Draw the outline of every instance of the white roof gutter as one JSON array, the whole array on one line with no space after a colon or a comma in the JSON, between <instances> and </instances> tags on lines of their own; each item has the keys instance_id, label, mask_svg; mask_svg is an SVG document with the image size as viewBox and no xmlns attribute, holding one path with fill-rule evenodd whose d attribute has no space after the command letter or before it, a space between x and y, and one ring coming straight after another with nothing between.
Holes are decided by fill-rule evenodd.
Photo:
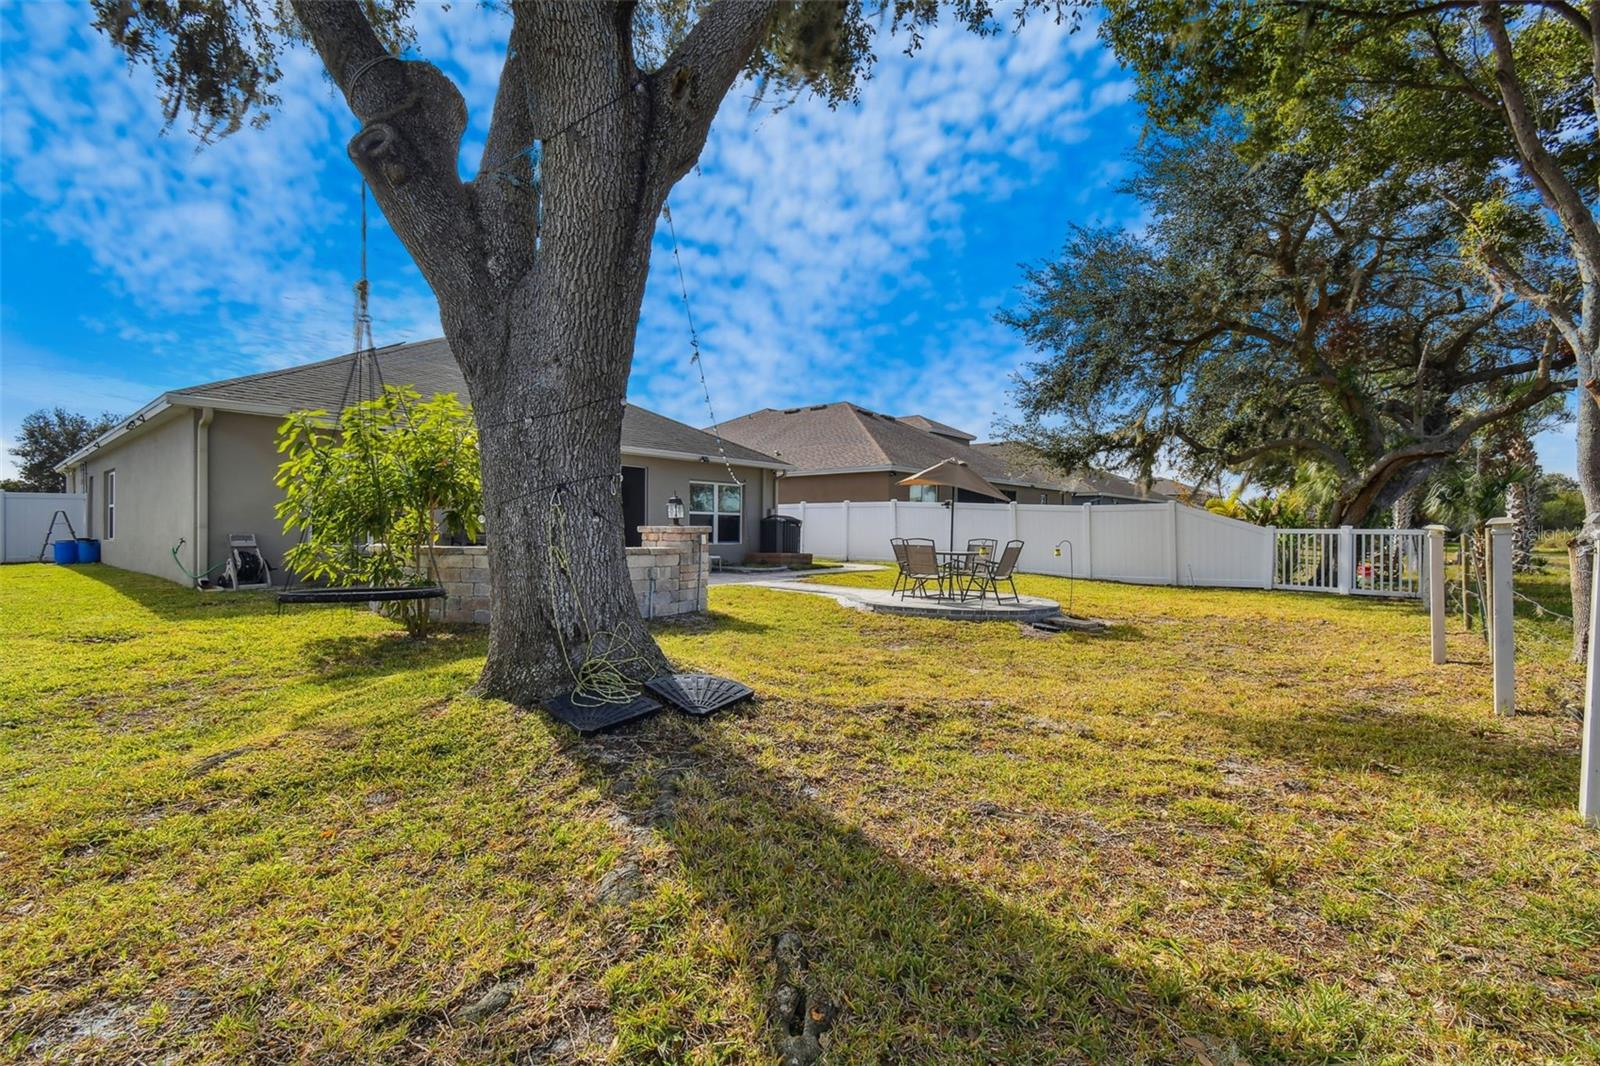
<instances>
[{"instance_id":1,"label":"white roof gutter","mask_svg":"<svg viewBox=\"0 0 1600 1066\"><path fill-rule=\"evenodd\" d=\"M63 473L68 469L76 466L95 452L131 432L152 418L174 406L170 393L166 393L138 410L131 416L105 432L88 445L71 454L53 469L55 473Z\"/></svg>"},{"instance_id":2,"label":"white roof gutter","mask_svg":"<svg viewBox=\"0 0 1600 1066\"><path fill-rule=\"evenodd\" d=\"M670 450L634 447L625 445L620 449L621 454L647 458L656 458L720 464L724 461L722 456L675 451ZM773 461L760 461L729 456L726 461L731 465L762 469L784 471L788 469L787 464Z\"/></svg>"}]
</instances>

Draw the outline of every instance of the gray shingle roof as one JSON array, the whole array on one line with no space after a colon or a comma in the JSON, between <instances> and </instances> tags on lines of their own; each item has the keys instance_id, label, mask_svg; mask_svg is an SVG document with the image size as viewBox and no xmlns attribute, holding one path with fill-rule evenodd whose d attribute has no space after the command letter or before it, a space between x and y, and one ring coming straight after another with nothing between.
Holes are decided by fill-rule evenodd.
<instances>
[{"instance_id":1,"label":"gray shingle roof","mask_svg":"<svg viewBox=\"0 0 1600 1066\"><path fill-rule=\"evenodd\" d=\"M965 431L922 415L897 416L900 421L935 434L968 442L976 441L976 436Z\"/></svg>"},{"instance_id":2,"label":"gray shingle roof","mask_svg":"<svg viewBox=\"0 0 1600 1066\"><path fill-rule=\"evenodd\" d=\"M975 443L974 449L998 458L1012 469L1029 472L1037 478L1051 478L1064 489L1077 496L1110 496L1125 499L1156 501L1163 498L1145 490L1135 482L1108 471L1098 470L1079 470L1063 476L1042 456L1029 446L1019 442Z\"/></svg>"},{"instance_id":3,"label":"gray shingle roof","mask_svg":"<svg viewBox=\"0 0 1600 1066\"><path fill-rule=\"evenodd\" d=\"M793 472L886 469L914 473L949 458L963 460L990 482L1055 489L1064 487L1060 477L1013 464L1011 454L942 437L908 421L871 411L849 403L836 403L802 408L764 409L721 424L723 437L771 455L791 466Z\"/></svg>"},{"instance_id":4,"label":"gray shingle roof","mask_svg":"<svg viewBox=\"0 0 1600 1066\"><path fill-rule=\"evenodd\" d=\"M346 354L331 359L174 390L173 394L198 404L208 400L257 406L279 413L309 409L337 410L346 390L354 354ZM378 348L377 361L385 384L410 384L426 397L449 392L470 401L467 385L444 338ZM715 438L710 434L631 403L625 409L622 431L622 450L668 452L693 457L721 458ZM736 463L775 463L771 456L725 439L727 459Z\"/></svg>"}]
</instances>

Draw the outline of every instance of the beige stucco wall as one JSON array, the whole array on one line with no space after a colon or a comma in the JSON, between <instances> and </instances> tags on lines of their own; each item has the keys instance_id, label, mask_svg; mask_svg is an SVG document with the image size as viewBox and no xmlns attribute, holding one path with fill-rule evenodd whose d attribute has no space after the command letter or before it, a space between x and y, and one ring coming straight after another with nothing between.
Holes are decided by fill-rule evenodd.
<instances>
[{"instance_id":1,"label":"beige stucco wall","mask_svg":"<svg viewBox=\"0 0 1600 1066\"><path fill-rule=\"evenodd\" d=\"M666 510L667 500L675 494L687 502L690 482L730 483L728 468L719 462L707 463L623 455L623 465L644 467L646 471L647 525L658 525L667 521ZM744 486L742 536L738 543L711 543L707 551L727 563L740 563L746 553L759 550L760 519L777 507L774 472L733 464L733 474Z\"/></svg>"},{"instance_id":2,"label":"beige stucco wall","mask_svg":"<svg viewBox=\"0 0 1600 1066\"><path fill-rule=\"evenodd\" d=\"M892 476L886 472L806 476L800 477L789 475L777 478L781 503L861 501L887 500L893 498L906 499L907 487L894 485Z\"/></svg>"},{"instance_id":3,"label":"beige stucco wall","mask_svg":"<svg viewBox=\"0 0 1600 1066\"><path fill-rule=\"evenodd\" d=\"M274 515L276 505L283 495L273 482L282 458L276 449L277 431L281 418L222 412L216 412L209 430L209 482L208 565L216 565L227 558L229 533L253 533L272 567L282 567L284 551L295 542L296 537L282 533L282 524Z\"/></svg>"},{"instance_id":4,"label":"beige stucco wall","mask_svg":"<svg viewBox=\"0 0 1600 1066\"><path fill-rule=\"evenodd\" d=\"M195 412L179 407L88 459L77 481L91 493L88 536L101 539L102 561L108 565L186 582L171 557L171 549L181 538L187 541L183 554L184 565L194 566L195 466ZM116 515L114 537L106 537L105 474L116 471Z\"/></svg>"},{"instance_id":5,"label":"beige stucco wall","mask_svg":"<svg viewBox=\"0 0 1600 1066\"><path fill-rule=\"evenodd\" d=\"M254 533L270 565L281 568L285 550L294 543L273 513L282 493L273 482L281 457L275 449L279 417L215 411L208 427L202 427L200 411L180 407L162 416L163 420L94 456L70 483L85 492L92 475L94 488L90 503L92 536L99 536L103 523L103 473L111 468L119 471L117 536L102 546L105 563L182 582L187 580L172 562L170 549L181 538L185 539L184 564L198 573L227 559L229 533ZM729 482L724 465L623 455L623 464L646 468L647 525L666 522L666 499L675 494L687 500L691 481ZM777 507L774 472L735 464L734 475L745 485L742 537L738 544L714 544L709 551L733 564L759 547L759 519ZM206 541L204 550L196 551L197 538Z\"/></svg>"}]
</instances>

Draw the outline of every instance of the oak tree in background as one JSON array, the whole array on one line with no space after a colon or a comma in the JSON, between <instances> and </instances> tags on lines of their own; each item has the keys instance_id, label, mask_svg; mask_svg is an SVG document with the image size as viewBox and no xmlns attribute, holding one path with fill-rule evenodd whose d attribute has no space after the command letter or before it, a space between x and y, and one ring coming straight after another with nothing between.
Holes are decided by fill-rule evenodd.
<instances>
[{"instance_id":1,"label":"oak tree in background","mask_svg":"<svg viewBox=\"0 0 1600 1066\"><path fill-rule=\"evenodd\" d=\"M871 19L859 0L824 4L686 0L512 3L506 55L476 177L462 181L457 161L468 114L462 93L437 66L408 57L410 0L294 0L287 4L194 0L179 4L94 0L98 25L133 62L149 64L161 82L168 119L186 115L201 138L229 133L271 111L282 49L309 41L360 124L348 153L437 298L445 334L468 384L479 430L493 590L493 619L481 692L522 702L540 700L563 686L571 671L560 648L581 647L580 616L605 631L641 625L625 561L617 478L622 414L655 225L670 189L696 163L723 97L743 73L777 94L813 90L832 103L850 100L872 64L875 32L908 29L913 46L940 12L935 0L890 0ZM984 0L958 0L948 10L980 34L998 29ZM561 551L575 581L556 580L551 549ZM665 662L648 638L642 668L653 671Z\"/></svg>"},{"instance_id":2,"label":"oak tree in background","mask_svg":"<svg viewBox=\"0 0 1600 1066\"><path fill-rule=\"evenodd\" d=\"M71 455L117 424L121 418L106 412L94 418L56 407L52 410L39 409L22 418L16 440L9 450L16 461L18 477L6 485L7 489L17 491L58 492L65 490L64 478L53 469Z\"/></svg>"},{"instance_id":3,"label":"oak tree in background","mask_svg":"<svg viewBox=\"0 0 1600 1066\"><path fill-rule=\"evenodd\" d=\"M1308 517L1317 523L1360 525L1416 488L1428 473L1490 426L1519 421L1574 384L1573 356L1554 339L1545 319L1508 293L1490 291L1462 260L1457 227L1448 212L1402 178L1384 178L1325 200L1307 193L1318 159L1284 151L1247 165L1229 126L1174 139L1157 138L1139 153L1140 172L1126 187L1147 211L1143 232L1075 228L1059 258L1029 271L1021 307L1001 315L1041 356L1027 368L1017 393L1025 421L1014 430L1068 469L1099 462L1150 469L1159 459L1203 478L1222 468L1248 473L1256 487L1302 491L1308 480L1327 487L1326 506Z\"/></svg>"},{"instance_id":4,"label":"oak tree in background","mask_svg":"<svg viewBox=\"0 0 1600 1066\"><path fill-rule=\"evenodd\" d=\"M1462 229L1464 249L1487 280L1545 315L1593 402L1577 403L1577 471L1589 515L1600 514L1600 230L1596 215L1600 170L1600 3L1562 0L1308 0L1282 4L1212 3L1205 0L1109 0L1101 35L1137 74L1140 98L1155 126L1180 131L1224 111L1247 124L1251 157L1286 150L1307 152L1327 161L1306 182L1311 194L1328 199L1398 170L1452 211ZM1573 571L1574 596L1588 596L1588 552ZM1576 646L1586 648L1587 617L1579 619Z\"/></svg>"}]
</instances>

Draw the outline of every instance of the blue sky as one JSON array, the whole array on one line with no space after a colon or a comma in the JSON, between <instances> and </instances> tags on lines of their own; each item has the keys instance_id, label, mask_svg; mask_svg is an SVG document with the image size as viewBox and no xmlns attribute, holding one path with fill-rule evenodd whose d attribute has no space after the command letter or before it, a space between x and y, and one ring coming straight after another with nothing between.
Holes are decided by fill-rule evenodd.
<instances>
[{"instance_id":1,"label":"blue sky","mask_svg":"<svg viewBox=\"0 0 1600 1066\"><path fill-rule=\"evenodd\" d=\"M1021 264L1053 254L1070 222L1131 223L1138 208L1113 191L1142 122L1127 78L1087 31L1072 34L1037 18L1020 34L987 39L938 30L915 58L889 40L859 105L832 111L812 99L780 111L750 107L748 87L735 87L696 170L671 197L716 416L726 419L756 408L849 399L894 414L924 413L981 434L1009 410L1007 376L1027 358L1013 333L993 323L994 309L1013 299ZM287 57L281 107L266 130L247 130L201 151L181 127L165 133L151 78L128 70L95 32L84 4L0 3L0 437L10 440L25 412L47 405L127 414L165 389L329 356L349 350L350 287L356 272L359 181L343 150L356 125L308 50ZM710 421L693 371L675 273L661 226L640 328L631 393L634 401L699 426ZM502 55L504 16L464 1L445 8L418 4L419 48L462 86L472 119L462 150L464 177L477 164ZM437 308L416 269L375 212L370 268L377 343L438 336ZM1548 469L1572 471L1570 429L1538 442Z\"/></svg>"}]
</instances>

